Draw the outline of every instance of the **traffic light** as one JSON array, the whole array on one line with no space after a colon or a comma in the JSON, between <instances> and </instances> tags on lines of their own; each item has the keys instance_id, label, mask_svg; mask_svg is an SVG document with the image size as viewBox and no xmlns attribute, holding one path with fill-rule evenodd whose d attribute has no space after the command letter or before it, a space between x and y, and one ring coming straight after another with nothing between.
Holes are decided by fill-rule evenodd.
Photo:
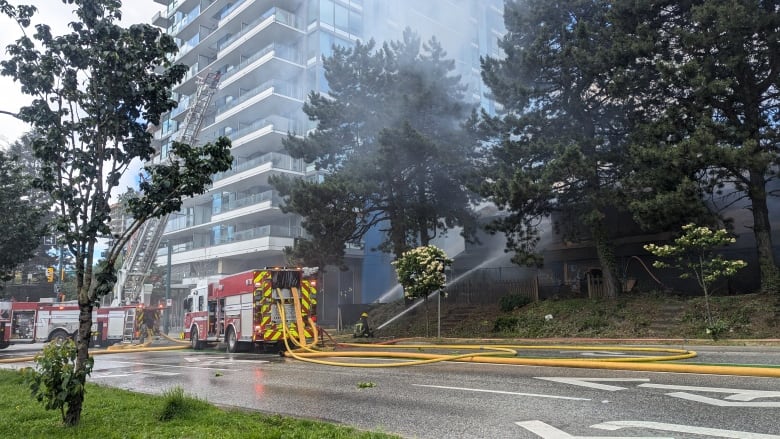
<instances>
[{"instance_id":1,"label":"traffic light","mask_svg":"<svg viewBox=\"0 0 780 439\"><path fill-rule=\"evenodd\" d=\"M47 267L46 272L47 281L50 283L54 282L54 268L52 267Z\"/></svg>"}]
</instances>

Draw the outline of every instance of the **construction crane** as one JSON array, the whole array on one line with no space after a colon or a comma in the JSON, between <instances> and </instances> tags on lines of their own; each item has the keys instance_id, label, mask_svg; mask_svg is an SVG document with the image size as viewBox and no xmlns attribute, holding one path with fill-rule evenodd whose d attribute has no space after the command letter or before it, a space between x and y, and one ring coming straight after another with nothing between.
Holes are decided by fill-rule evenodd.
<instances>
[{"instance_id":1,"label":"construction crane","mask_svg":"<svg viewBox=\"0 0 780 439\"><path fill-rule=\"evenodd\" d=\"M157 252L169 215L165 215L161 217L148 219L136 233L129 246L126 257L118 273L118 278L114 288L112 306L134 303L142 303L144 298L144 282L149 273ZM198 79L198 87L190 102L190 108L185 117L177 141L195 146L207 110L212 98L216 91L220 78L220 72L210 72Z\"/></svg>"}]
</instances>

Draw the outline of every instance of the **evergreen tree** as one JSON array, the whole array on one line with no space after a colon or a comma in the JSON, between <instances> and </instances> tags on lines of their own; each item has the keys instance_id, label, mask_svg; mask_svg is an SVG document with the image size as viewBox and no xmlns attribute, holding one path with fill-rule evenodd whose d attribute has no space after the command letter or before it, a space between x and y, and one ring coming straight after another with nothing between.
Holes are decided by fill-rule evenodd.
<instances>
[{"instance_id":1,"label":"evergreen tree","mask_svg":"<svg viewBox=\"0 0 780 439\"><path fill-rule=\"evenodd\" d=\"M633 139L632 156L635 162L631 185L639 189L632 207L639 217L655 221L671 218L691 207L691 198L704 197L714 201L709 205L716 209L746 201L752 216L752 224L761 276L761 291L778 292L780 285L777 266L773 256L770 219L767 200L770 195L768 184L777 180L780 102L780 4L773 0L696 0L681 2L668 0L651 2L619 1L612 10L614 26L627 55L616 70L625 78L624 87L615 89L615 96L622 99L632 96L642 100L645 106L645 124Z\"/></svg>"},{"instance_id":2,"label":"evergreen tree","mask_svg":"<svg viewBox=\"0 0 780 439\"><path fill-rule=\"evenodd\" d=\"M334 47L333 56L324 60L325 75L329 86L328 94L312 93L303 108L310 119L317 121L317 129L304 138L289 137L284 143L291 155L314 163L323 173L322 181L316 184L290 184L276 178L277 188L289 199L286 209L307 217L305 225L315 248L326 249L339 262L345 242L360 240L371 227L380 227L387 237L380 248L397 256L418 244L425 245L452 226L462 226L465 238L473 236L475 224L470 208L470 195L460 180L468 168L469 151L460 123L469 110L463 101L464 89L458 76L452 75L454 65L435 38L423 44L410 29L406 29L402 40L385 44L375 51L375 42L358 43L352 48ZM317 233L324 230L331 231L335 224L345 224L339 233ZM327 198L314 198L313 193Z\"/></svg>"},{"instance_id":3,"label":"evergreen tree","mask_svg":"<svg viewBox=\"0 0 780 439\"><path fill-rule=\"evenodd\" d=\"M539 263L536 247L540 237L539 223L554 212L559 220L556 225L567 240L590 239L594 244L603 275L606 296L614 296L620 289L610 231L604 225L604 220L621 205L619 182L624 165L625 139L631 124L632 102L610 99L611 31L607 18L612 2L604 0L567 0L555 2L520 0L506 2L504 17L507 34L498 42L506 57L482 59L483 78L495 98L503 107L503 114L493 118L485 114L476 128L487 143L487 159L480 171L482 178L480 193L509 213L490 225L489 230L506 234L508 250L517 252L513 260L518 263Z\"/></svg>"},{"instance_id":4,"label":"evergreen tree","mask_svg":"<svg viewBox=\"0 0 780 439\"><path fill-rule=\"evenodd\" d=\"M0 217L0 281L4 282L12 279L14 271L20 268L19 266L35 256L36 250L41 247L42 239L48 229L48 225L45 221L46 215L46 208L38 203L32 185L32 178L26 171L18 155L13 155L0 151L0 209L3 213Z\"/></svg>"}]
</instances>

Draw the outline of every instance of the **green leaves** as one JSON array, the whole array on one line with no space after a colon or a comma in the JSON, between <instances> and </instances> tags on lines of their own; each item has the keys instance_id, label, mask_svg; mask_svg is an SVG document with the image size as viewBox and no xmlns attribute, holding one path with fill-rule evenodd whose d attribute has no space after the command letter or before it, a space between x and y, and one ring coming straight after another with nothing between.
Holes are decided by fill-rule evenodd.
<instances>
[{"instance_id":1,"label":"green leaves","mask_svg":"<svg viewBox=\"0 0 780 439\"><path fill-rule=\"evenodd\" d=\"M91 306L110 291L116 279L114 266L125 243L147 220L178 210L184 197L203 193L215 174L231 167L230 142L226 137L202 146L176 144L172 148L177 160L155 166L147 166L138 196L130 204L134 219L122 236L115 236L105 260L94 274L96 242L109 233L110 205L122 178L139 161L148 163L157 153L152 144L152 134L146 130L149 123L158 124L161 115L176 107L170 88L184 78L188 66L170 66L177 49L174 39L147 23L124 28L118 25L121 2L117 0L68 0L64 3L74 5L78 21L71 24L69 33L55 37L47 26L39 26L31 38L25 36L9 47L7 58L1 62L2 73L20 84L22 92L34 97L32 103L19 111L18 118L31 124L36 134L33 144L34 154L41 164L36 186L50 194L56 217L54 223L59 236L74 259L77 295L82 312L91 319ZM64 394L70 407L68 422L74 424L79 422L86 369L82 360L68 380L68 391ZM3 1L2 11L22 21L26 18L27 9L8 7ZM89 359L85 334L79 341L79 359ZM81 327L89 328L90 321L81 321Z\"/></svg>"},{"instance_id":2,"label":"green leaves","mask_svg":"<svg viewBox=\"0 0 780 439\"><path fill-rule=\"evenodd\" d=\"M76 367L77 350L74 341L67 338L64 342L52 342L45 345L41 353L35 356L36 368L28 368L23 371L25 379L31 390L31 397L42 403L47 410L59 410L64 422L66 409L74 399L83 395L83 384L87 376L91 373L94 361L91 357L80 367Z\"/></svg>"},{"instance_id":3,"label":"green leaves","mask_svg":"<svg viewBox=\"0 0 780 439\"><path fill-rule=\"evenodd\" d=\"M395 267L398 280L402 287L406 298L412 299L421 297L426 298L430 294L443 288L446 281L444 269L453 263L442 249L432 245L416 247L405 252L391 264Z\"/></svg>"},{"instance_id":4,"label":"green leaves","mask_svg":"<svg viewBox=\"0 0 780 439\"><path fill-rule=\"evenodd\" d=\"M359 242L370 227L380 226L387 236L379 246L380 250L399 254L413 246L427 243L450 227L460 225L468 240L475 234L476 223L469 205L471 194L462 183L470 169L471 149L470 140L459 126L468 111L459 77L452 74L454 67L435 38L422 45L418 36L407 28L402 40L386 43L378 49L373 41L366 43L357 42L353 48L334 48L333 56L323 61L329 88L328 96L312 93L303 108L310 118L317 121L317 129L302 139L291 136L283 143L291 155L312 162L323 171L321 187L310 184L290 185L278 179L273 182L287 199L286 210L306 216L305 227L311 237L308 245L301 241L294 253L300 257L305 252L313 259L319 249L332 258L327 263L341 263L346 242Z\"/></svg>"},{"instance_id":5,"label":"green leaves","mask_svg":"<svg viewBox=\"0 0 780 439\"><path fill-rule=\"evenodd\" d=\"M747 266L747 263L741 260L728 260L715 253L715 249L732 244L737 240L724 229L713 230L708 227L698 226L692 223L682 226L682 235L675 239L673 244L648 244L643 247L653 255L663 259L655 261L653 265L658 268L674 267L684 272L679 276L684 279L693 276L702 289L707 306L707 318L708 324L712 324L712 317L709 310L709 294L712 283L721 278L733 276L739 270Z\"/></svg>"},{"instance_id":6,"label":"green leaves","mask_svg":"<svg viewBox=\"0 0 780 439\"><path fill-rule=\"evenodd\" d=\"M3 213L0 217L0 280L7 280L11 278L14 270L20 264L25 262L33 256L41 241L42 237L47 230L47 225L44 220L46 211L44 206L40 204L41 194L33 190L32 183L31 170L19 164L21 158L17 155L11 156L0 150L0 209Z\"/></svg>"}]
</instances>

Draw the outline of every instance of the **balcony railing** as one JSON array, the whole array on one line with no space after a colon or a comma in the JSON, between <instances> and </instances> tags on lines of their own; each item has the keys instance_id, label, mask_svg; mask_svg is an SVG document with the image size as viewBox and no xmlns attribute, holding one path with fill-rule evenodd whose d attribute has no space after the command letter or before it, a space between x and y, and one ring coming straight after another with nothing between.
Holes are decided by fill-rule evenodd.
<instances>
[{"instance_id":1,"label":"balcony railing","mask_svg":"<svg viewBox=\"0 0 780 439\"><path fill-rule=\"evenodd\" d=\"M223 75L221 80L224 81L238 73L244 68L269 53L273 51L276 57L290 61L299 64L303 63L301 52L290 46L283 45L272 43L257 52L237 65L234 69Z\"/></svg>"},{"instance_id":2,"label":"balcony railing","mask_svg":"<svg viewBox=\"0 0 780 439\"><path fill-rule=\"evenodd\" d=\"M259 24L272 17L274 21L294 28L302 31L302 23L293 13L276 7L270 9L247 25L238 33L229 37L217 44L217 50L220 51L229 46L234 42L255 29Z\"/></svg>"},{"instance_id":3,"label":"balcony railing","mask_svg":"<svg viewBox=\"0 0 780 439\"><path fill-rule=\"evenodd\" d=\"M261 238L269 237L298 238L302 236L302 227L293 227L274 225L265 225L237 232L229 233L226 232L224 236L214 237L209 244L196 244L192 242L177 244L171 246L172 254L182 253L188 251L202 249L210 247ZM161 247L157 253L158 257L167 255L167 247Z\"/></svg>"},{"instance_id":4,"label":"balcony railing","mask_svg":"<svg viewBox=\"0 0 780 439\"><path fill-rule=\"evenodd\" d=\"M234 163L231 169L227 171L215 174L212 181L216 183L218 181L240 173L257 167L263 164L270 163L274 169L280 169L298 172L303 172L304 164L301 159L294 159L289 156L275 152L271 152L243 162L239 164Z\"/></svg>"},{"instance_id":5,"label":"balcony railing","mask_svg":"<svg viewBox=\"0 0 780 439\"><path fill-rule=\"evenodd\" d=\"M234 142L239 139L258 130L270 125L274 131L286 133L302 133L305 125L304 121L291 119L278 116L273 116L258 120L248 125L236 130L231 127L226 127L219 130L215 130L201 137L204 142L212 142L221 136L226 136Z\"/></svg>"},{"instance_id":6,"label":"balcony railing","mask_svg":"<svg viewBox=\"0 0 780 439\"><path fill-rule=\"evenodd\" d=\"M216 115L219 115L241 104L263 92L271 88L274 88L274 93L299 100L304 100L304 89L288 82L275 79L264 82L264 83L243 94L238 98L225 103L217 107Z\"/></svg>"},{"instance_id":7,"label":"balcony railing","mask_svg":"<svg viewBox=\"0 0 780 439\"><path fill-rule=\"evenodd\" d=\"M221 206L214 206L212 210L213 215L225 213L245 207L268 201L271 201L272 206L277 206L281 203L282 199L275 191L269 191L271 190L238 199L230 200L226 202L223 202Z\"/></svg>"}]
</instances>

